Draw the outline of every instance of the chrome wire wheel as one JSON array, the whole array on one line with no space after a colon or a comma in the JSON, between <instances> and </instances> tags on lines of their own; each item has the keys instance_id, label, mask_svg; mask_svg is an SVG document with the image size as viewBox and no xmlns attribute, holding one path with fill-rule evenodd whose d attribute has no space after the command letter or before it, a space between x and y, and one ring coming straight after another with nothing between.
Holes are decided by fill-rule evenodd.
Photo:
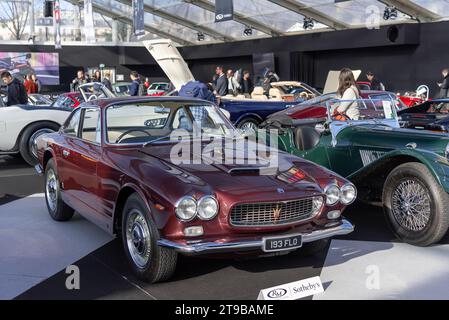
<instances>
[{"instance_id":1,"label":"chrome wire wheel","mask_svg":"<svg viewBox=\"0 0 449 320\"><path fill-rule=\"evenodd\" d=\"M28 144L31 155L37 159L38 155L38 151L37 142L39 137L45 134L51 133L55 132L54 131L48 128L43 128L36 131L36 132L32 134L28 142Z\"/></svg>"},{"instance_id":2,"label":"chrome wire wheel","mask_svg":"<svg viewBox=\"0 0 449 320\"><path fill-rule=\"evenodd\" d=\"M424 230L429 223L431 215L431 198L428 189L419 182L411 179L404 180L397 186L392 195L392 212L395 219L402 228L415 232L419 232Z\"/></svg>"},{"instance_id":3,"label":"chrome wire wheel","mask_svg":"<svg viewBox=\"0 0 449 320\"><path fill-rule=\"evenodd\" d=\"M128 216L126 226L126 239L128 250L132 259L134 263L138 268L143 269L147 266L150 261L151 251L151 244L150 231L147 222L143 213L136 209L133 209Z\"/></svg>"},{"instance_id":4,"label":"chrome wire wheel","mask_svg":"<svg viewBox=\"0 0 449 320\"><path fill-rule=\"evenodd\" d=\"M53 169L49 169L46 176L45 190L46 194L46 198L48 206L52 212L56 211L58 198L59 188L59 182L57 177Z\"/></svg>"},{"instance_id":5,"label":"chrome wire wheel","mask_svg":"<svg viewBox=\"0 0 449 320\"><path fill-rule=\"evenodd\" d=\"M256 132L258 128L257 124L251 121L247 121L249 122L245 122L240 128L243 132L249 132L253 131Z\"/></svg>"}]
</instances>

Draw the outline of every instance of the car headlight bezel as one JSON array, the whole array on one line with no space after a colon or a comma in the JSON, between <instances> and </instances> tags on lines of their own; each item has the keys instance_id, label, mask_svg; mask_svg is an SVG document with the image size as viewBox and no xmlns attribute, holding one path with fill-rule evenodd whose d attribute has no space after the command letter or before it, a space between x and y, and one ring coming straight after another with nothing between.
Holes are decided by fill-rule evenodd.
<instances>
[{"instance_id":1,"label":"car headlight bezel","mask_svg":"<svg viewBox=\"0 0 449 320\"><path fill-rule=\"evenodd\" d=\"M337 184L333 183L328 185L327 185L324 190L324 193L326 197L326 205L329 206L335 206L341 199L341 190L339 186ZM331 199L335 199L335 201L333 200Z\"/></svg>"},{"instance_id":2,"label":"car headlight bezel","mask_svg":"<svg viewBox=\"0 0 449 320\"><path fill-rule=\"evenodd\" d=\"M348 183L346 184L340 188L341 192L341 197L340 201L343 205L347 205L346 206L351 204L354 203L357 198L357 189L354 184ZM345 196L344 195L347 190L349 190L353 191L353 197L349 201L345 200Z\"/></svg>"},{"instance_id":3,"label":"car headlight bezel","mask_svg":"<svg viewBox=\"0 0 449 320\"><path fill-rule=\"evenodd\" d=\"M177 201L175 205L175 214L178 219L184 222L189 222L193 220L197 217L198 211L198 205L196 200L191 196L184 196ZM187 202L190 202L190 206L192 206L190 211L194 212L187 215L185 214L186 210L180 207L184 206L182 205L187 205Z\"/></svg>"},{"instance_id":4,"label":"car headlight bezel","mask_svg":"<svg viewBox=\"0 0 449 320\"><path fill-rule=\"evenodd\" d=\"M209 195L203 197L198 201L197 206L197 214L200 219L204 221L209 221L213 219L218 215L219 211L219 204L217 200L214 196ZM208 216L204 214L204 210L203 206L205 206L208 204L205 202L209 202L209 206L210 205L216 206L213 209L213 214Z\"/></svg>"}]
</instances>

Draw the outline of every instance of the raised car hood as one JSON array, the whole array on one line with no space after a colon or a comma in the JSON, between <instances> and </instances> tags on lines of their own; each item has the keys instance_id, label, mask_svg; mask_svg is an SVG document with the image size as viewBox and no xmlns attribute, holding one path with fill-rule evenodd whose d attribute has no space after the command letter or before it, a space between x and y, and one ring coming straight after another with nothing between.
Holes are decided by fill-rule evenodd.
<instances>
[{"instance_id":1,"label":"raised car hood","mask_svg":"<svg viewBox=\"0 0 449 320\"><path fill-rule=\"evenodd\" d=\"M165 73L178 92L184 84L195 80L187 64L177 49L173 44L171 40L165 39L153 40L143 41L144 45Z\"/></svg>"}]
</instances>

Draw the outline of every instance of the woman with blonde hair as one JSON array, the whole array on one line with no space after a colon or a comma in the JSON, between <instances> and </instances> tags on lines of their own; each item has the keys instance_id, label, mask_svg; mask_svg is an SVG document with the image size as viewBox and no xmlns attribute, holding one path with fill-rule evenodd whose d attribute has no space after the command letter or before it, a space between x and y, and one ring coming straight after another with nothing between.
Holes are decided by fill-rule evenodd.
<instances>
[{"instance_id":1,"label":"woman with blonde hair","mask_svg":"<svg viewBox=\"0 0 449 320\"><path fill-rule=\"evenodd\" d=\"M359 120L360 112L358 106L358 102L353 100L360 99L360 92L357 86L352 70L348 68L345 68L341 70L339 78L339 87L337 91L337 96L341 101L338 107L334 111L334 118L337 120Z\"/></svg>"}]
</instances>

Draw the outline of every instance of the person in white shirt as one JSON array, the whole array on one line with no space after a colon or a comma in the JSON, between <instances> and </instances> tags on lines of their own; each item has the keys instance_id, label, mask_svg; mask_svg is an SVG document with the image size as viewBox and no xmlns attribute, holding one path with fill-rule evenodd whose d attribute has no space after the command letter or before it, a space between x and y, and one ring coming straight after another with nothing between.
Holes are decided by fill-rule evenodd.
<instances>
[{"instance_id":1,"label":"person in white shirt","mask_svg":"<svg viewBox=\"0 0 449 320\"><path fill-rule=\"evenodd\" d=\"M234 76L234 72L231 69L227 71L228 85L228 94L231 94L235 96L238 94L241 87L240 83L237 80Z\"/></svg>"},{"instance_id":2,"label":"person in white shirt","mask_svg":"<svg viewBox=\"0 0 449 320\"><path fill-rule=\"evenodd\" d=\"M337 91L337 96L341 101L339 105L334 112L334 116L338 120L342 120L346 118L348 120L359 120L360 112L357 101L352 101L355 100L360 99L360 92L356 84L355 78L352 71L352 70L345 68L341 70L339 78L339 87Z\"/></svg>"}]
</instances>

